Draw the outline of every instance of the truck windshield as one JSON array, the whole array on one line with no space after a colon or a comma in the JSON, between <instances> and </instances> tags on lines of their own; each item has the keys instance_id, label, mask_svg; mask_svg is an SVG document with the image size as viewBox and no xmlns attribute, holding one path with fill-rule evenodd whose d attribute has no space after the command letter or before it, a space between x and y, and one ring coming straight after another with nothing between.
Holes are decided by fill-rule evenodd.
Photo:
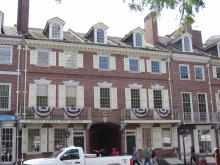
<instances>
[{"instance_id":1,"label":"truck windshield","mask_svg":"<svg viewBox=\"0 0 220 165\"><path fill-rule=\"evenodd\" d=\"M61 149L56 151L49 157L52 158L56 158L59 154L63 152L63 149Z\"/></svg>"}]
</instances>

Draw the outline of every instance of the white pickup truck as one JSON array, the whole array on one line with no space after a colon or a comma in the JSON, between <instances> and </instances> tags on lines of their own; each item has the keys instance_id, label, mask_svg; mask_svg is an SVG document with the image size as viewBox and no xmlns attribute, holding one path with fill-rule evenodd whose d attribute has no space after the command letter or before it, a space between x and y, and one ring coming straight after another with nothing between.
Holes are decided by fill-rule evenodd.
<instances>
[{"instance_id":1,"label":"white pickup truck","mask_svg":"<svg viewBox=\"0 0 220 165\"><path fill-rule=\"evenodd\" d=\"M78 147L72 146L70 147L64 148L54 152L50 157L51 158L44 158L34 159L28 160L23 162L23 165L76 165L74 164L79 165L133 165L133 163L131 157L132 156L116 156L96 157L95 154L84 154L84 153L81 147Z\"/></svg>"}]
</instances>

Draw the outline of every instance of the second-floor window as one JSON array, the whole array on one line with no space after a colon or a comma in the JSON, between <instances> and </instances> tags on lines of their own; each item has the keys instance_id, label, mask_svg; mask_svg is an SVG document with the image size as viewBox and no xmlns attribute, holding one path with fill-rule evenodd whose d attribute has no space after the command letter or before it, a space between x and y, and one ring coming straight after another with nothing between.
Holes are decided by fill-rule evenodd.
<instances>
[{"instance_id":1,"label":"second-floor window","mask_svg":"<svg viewBox=\"0 0 220 165\"><path fill-rule=\"evenodd\" d=\"M135 36L135 46L140 47L142 47L142 35L140 33L136 33Z\"/></svg>"},{"instance_id":2,"label":"second-floor window","mask_svg":"<svg viewBox=\"0 0 220 165\"><path fill-rule=\"evenodd\" d=\"M99 56L99 69L101 69L108 70L109 68L109 57L105 56Z\"/></svg>"},{"instance_id":3,"label":"second-floor window","mask_svg":"<svg viewBox=\"0 0 220 165\"><path fill-rule=\"evenodd\" d=\"M182 105L184 113L184 120L191 120L191 93L182 93Z\"/></svg>"},{"instance_id":4,"label":"second-floor window","mask_svg":"<svg viewBox=\"0 0 220 165\"><path fill-rule=\"evenodd\" d=\"M163 107L162 100L162 91L160 90L153 90L153 94L154 104L154 108L162 108Z\"/></svg>"},{"instance_id":5,"label":"second-floor window","mask_svg":"<svg viewBox=\"0 0 220 165\"><path fill-rule=\"evenodd\" d=\"M76 87L74 86L66 86L66 107L76 107L76 95L77 97L76 92Z\"/></svg>"},{"instance_id":6,"label":"second-floor window","mask_svg":"<svg viewBox=\"0 0 220 165\"><path fill-rule=\"evenodd\" d=\"M200 66L196 67L195 68L195 79L198 80L204 80L204 71L203 67L198 67Z\"/></svg>"},{"instance_id":7,"label":"second-floor window","mask_svg":"<svg viewBox=\"0 0 220 165\"><path fill-rule=\"evenodd\" d=\"M206 94L198 94L198 107L200 115L200 121L206 121L207 119L206 110L207 112L207 105L206 98Z\"/></svg>"},{"instance_id":8,"label":"second-floor window","mask_svg":"<svg viewBox=\"0 0 220 165\"><path fill-rule=\"evenodd\" d=\"M108 88L100 88L100 108L110 108L110 89Z\"/></svg>"},{"instance_id":9,"label":"second-floor window","mask_svg":"<svg viewBox=\"0 0 220 165\"><path fill-rule=\"evenodd\" d=\"M0 45L0 64L12 64L12 46L2 45Z\"/></svg>"},{"instance_id":10,"label":"second-floor window","mask_svg":"<svg viewBox=\"0 0 220 165\"><path fill-rule=\"evenodd\" d=\"M104 30L100 28L98 29L97 30L97 43L99 43L103 44L104 42Z\"/></svg>"},{"instance_id":11,"label":"second-floor window","mask_svg":"<svg viewBox=\"0 0 220 165\"><path fill-rule=\"evenodd\" d=\"M37 106L44 107L48 107L48 85L37 85L37 98L36 96L37 102Z\"/></svg>"},{"instance_id":12,"label":"second-floor window","mask_svg":"<svg viewBox=\"0 0 220 165\"><path fill-rule=\"evenodd\" d=\"M0 110L5 110L9 109L10 101L10 86L8 85L0 84Z\"/></svg>"},{"instance_id":13,"label":"second-floor window","mask_svg":"<svg viewBox=\"0 0 220 165\"><path fill-rule=\"evenodd\" d=\"M52 38L55 39L60 39L60 25L56 23L55 22L52 26Z\"/></svg>"},{"instance_id":14,"label":"second-floor window","mask_svg":"<svg viewBox=\"0 0 220 165\"><path fill-rule=\"evenodd\" d=\"M139 70L139 63L138 59L129 59L129 70L132 72L138 72Z\"/></svg>"},{"instance_id":15,"label":"second-floor window","mask_svg":"<svg viewBox=\"0 0 220 165\"><path fill-rule=\"evenodd\" d=\"M38 65L47 66L49 65L49 59L50 61L49 56L49 51L45 50L38 50L37 53L37 63Z\"/></svg>"},{"instance_id":16,"label":"second-floor window","mask_svg":"<svg viewBox=\"0 0 220 165\"><path fill-rule=\"evenodd\" d=\"M138 89L131 89L131 108L140 108L140 90Z\"/></svg>"},{"instance_id":17,"label":"second-floor window","mask_svg":"<svg viewBox=\"0 0 220 165\"><path fill-rule=\"evenodd\" d=\"M158 61L152 60L151 63L151 72L154 73L160 73L160 61Z\"/></svg>"},{"instance_id":18,"label":"second-floor window","mask_svg":"<svg viewBox=\"0 0 220 165\"><path fill-rule=\"evenodd\" d=\"M187 65L180 65L180 79L190 79L189 74L189 66Z\"/></svg>"}]
</instances>

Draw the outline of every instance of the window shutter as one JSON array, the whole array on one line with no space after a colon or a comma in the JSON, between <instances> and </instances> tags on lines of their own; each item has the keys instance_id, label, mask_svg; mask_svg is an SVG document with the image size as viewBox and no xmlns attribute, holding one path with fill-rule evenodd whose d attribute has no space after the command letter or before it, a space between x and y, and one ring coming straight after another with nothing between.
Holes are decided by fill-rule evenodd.
<instances>
[{"instance_id":1,"label":"window shutter","mask_svg":"<svg viewBox=\"0 0 220 165\"><path fill-rule=\"evenodd\" d=\"M145 64L144 59L140 59L139 62L140 60L140 72L145 72Z\"/></svg>"},{"instance_id":2,"label":"window shutter","mask_svg":"<svg viewBox=\"0 0 220 165\"><path fill-rule=\"evenodd\" d=\"M138 149L143 149L143 145L142 132L142 128L139 127L135 130L137 130L137 135L136 139L137 149L140 150Z\"/></svg>"},{"instance_id":3,"label":"window shutter","mask_svg":"<svg viewBox=\"0 0 220 165\"><path fill-rule=\"evenodd\" d=\"M83 54L77 54L77 67L79 68L83 68L84 64L83 63Z\"/></svg>"},{"instance_id":4,"label":"window shutter","mask_svg":"<svg viewBox=\"0 0 220 165\"><path fill-rule=\"evenodd\" d=\"M154 109L154 104L153 93L153 89L148 89L148 93L149 103L149 107L150 109Z\"/></svg>"},{"instance_id":5,"label":"window shutter","mask_svg":"<svg viewBox=\"0 0 220 165\"><path fill-rule=\"evenodd\" d=\"M94 107L95 109L99 109L100 107L100 88L98 87L94 87Z\"/></svg>"},{"instance_id":6,"label":"window shutter","mask_svg":"<svg viewBox=\"0 0 220 165\"><path fill-rule=\"evenodd\" d=\"M117 109L118 108L117 101L117 88L113 87L115 88L111 88L111 93L110 91L111 97L111 109Z\"/></svg>"},{"instance_id":7,"label":"window shutter","mask_svg":"<svg viewBox=\"0 0 220 165\"><path fill-rule=\"evenodd\" d=\"M67 140L67 147L73 146L74 145L73 142L73 129L72 128L68 128L68 129L70 133L70 135L68 139Z\"/></svg>"},{"instance_id":8,"label":"window shutter","mask_svg":"<svg viewBox=\"0 0 220 165\"><path fill-rule=\"evenodd\" d=\"M49 142L48 146L49 144L49 149L48 150L49 152L53 152L54 150L54 128L50 128L48 129L49 131L49 136L48 141L49 139L48 144Z\"/></svg>"},{"instance_id":9,"label":"window shutter","mask_svg":"<svg viewBox=\"0 0 220 165\"><path fill-rule=\"evenodd\" d=\"M161 61L161 73L166 73L166 61Z\"/></svg>"},{"instance_id":10,"label":"window shutter","mask_svg":"<svg viewBox=\"0 0 220 165\"><path fill-rule=\"evenodd\" d=\"M178 147L178 138L177 131L177 127L172 127L172 146L176 148Z\"/></svg>"},{"instance_id":11,"label":"window shutter","mask_svg":"<svg viewBox=\"0 0 220 165\"><path fill-rule=\"evenodd\" d=\"M64 68L65 64L65 53L63 52L59 52L59 66L63 66Z\"/></svg>"},{"instance_id":12,"label":"window shutter","mask_svg":"<svg viewBox=\"0 0 220 165\"><path fill-rule=\"evenodd\" d=\"M49 89L48 95L49 93L48 101L48 105L52 107L56 107L56 85L52 85L52 84L48 86L48 91Z\"/></svg>"},{"instance_id":13,"label":"window shutter","mask_svg":"<svg viewBox=\"0 0 220 165\"><path fill-rule=\"evenodd\" d=\"M59 96L58 105L59 103L58 107L61 108L66 107L66 86L64 85L59 85Z\"/></svg>"},{"instance_id":14,"label":"window shutter","mask_svg":"<svg viewBox=\"0 0 220 165\"><path fill-rule=\"evenodd\" d=\"M143 89L140 89L140 102L141 100L140 104L141 108L147 108L147 92L145 88L141 88Z\"/></svg>"},{"instance_id":15,"label":"window shutter","mask_svg":"<svg viewBox=\"0 0 220 165\"><path fill-rule=\"evenodd\" d=\"M28 129L26 128L22 128L22 153L27 153L28 151Z\"/></svg>"},{"instance_id":16,"label":"window shutter","mask_svg":"<svg viewBox=\"0 0 220 165\"><path fill-rule=\"evenodd\" d=\"M112 70L116 70L116 58L114 56L110 56L110 69Z\"/></svg>"},{"instance_id":17,"label":"window shutter","mask_svg":"<svg viewBox=\"0 0 220 165\"><path fill-rule=\"evenodd\" d=\"M50 58L49 56L50 62L51 67L52 66L56 66L56 52L54 51L50 51Z\"/></svg>"},{"instance_id":18,"label":"window shutter","mask_svg":"<svg viewBox=\"0 0 220 165\"><path fill-rule=\"evenodd\" d=\"M129 58L124 58L124 71L129 71Z\"/></svg>"},{"instance_id":19,"label":"window shutter","mask_svg":"<svg viewBox=\"0 0 220 165\"><path fill-rule=\"evenodd\" d=\"M220 100L219 95L220 93L215 93L216 103L216 111L219 112L220 112Z\"/></svg>"},{"instance_id":20,"label":"window shutter","mask_svg":"<svg viewBox=\"0 0 220 165\"><path fill-rule=\"evenodd\" d=\"M215 130L214 129L210 129L211 141L211 142L212 153L214 153L214 149L216 146L216 140L215 136L216 138L215 134Z\"/></svg>"},{"instance_id":21,"label":"window shutter","mask_svg":"<svg viewBox=\"0 0 220 165\"><path fill-rule=\"evenodd\" d=\"M152 143L153 147L154 148L161 148L162 146L162 128L160 127L153 127L152 131L153 139L152 138L153 144Z\"/></svg>"},{"instance_id":22,"label":"window shutter","mask_svg":"<svg viewBox=\"0 0 220 165\"><path fill-rule=\"evenodd\" d=\"M198 130L197 129L193 129L194 140L194 144L195 152L198 153L199 153L199 147L198 134Z\"/></svg>"},{"instance_id":23,"label":"window shutter","mask_svg":"<svg viewBox=\"0 0 220 165\"><path fill-rule=\"evenodd\" d=\"M36 105L36 84L29 84L29 105L27 106L31 107L35 107Z\"/></svg>"},{"instance_id":24,"label":"window shutter","mask_svg":"<svg viewBox=\"0 0 220 165\"><path fill-rule=\"evenodd\" d=\"M95 69L99 69L99 56L97 55L93 55L93 68Z\"/></svg>"},{"instance_id":25,"label":"window shutter","mask_svg":"<svg viewBox=\"0 0 220 165\"><path fill-rule=\"evenodd\" d=\"M30 50L30 64L35 65L37 64L37 50Z\"/></svg>"},{"instance_id":26,"label":"window shutter","mask_svg":"<svg viewBox=\"0 0 220 165\"><path fill-rule=\"evenodd\" d=\"M41 128L40 131L40 151L43 152L47 152L47 128Z\"/></svg>"},{"instance_id":27,"label":"window shutter","mask_svg":"<svg viewBox=\"0 0 220 165\"><path fill-rule=\"evenodd\" d=\"M130 88L125 88L125 99L126 109L131 109L131 92Z\"/></svg>"},{"instance_id":28,"label":"window shutter","mask_svg":"<svg viewBox=\"0 0 220 165\"><path fill-rule=\"evenodd\" d=\"M217 78L216 67L217 66L213 66L212 68L213 72L213 78Z\"/></svg>"},{"instance_id":29,"label":"window shutter","mask_svg":"<svg viewBox=\"0 0 220 165\"><path fill-rule=\"evenodd\" d=\"M162 90L163 94L163 98L162 96L163 100L163 108L168 109L169 109L169 99L168 90Z\"/></svg>"},{"instance_id":30,"label":"window shutter","mask_svg":"<svg viewBox=\"0 0 220 165\"><path fill-rule=\"evenodd\" d=\"M77 98L76 103L77 107L83 108L84 106L84 86L77 86L76 90L77 90L76 94L77 92L77 97L76 100Z\"/></svg>"},{"instance_id":31,"label":"window shutter","mask_svg":"<svg viewBox=\"0 0 220 165\"><path fill-rule=\"evenodd\" d=\"M147 72L151 72L151 60L147 60Z\"/></svg>"}]
</instances>

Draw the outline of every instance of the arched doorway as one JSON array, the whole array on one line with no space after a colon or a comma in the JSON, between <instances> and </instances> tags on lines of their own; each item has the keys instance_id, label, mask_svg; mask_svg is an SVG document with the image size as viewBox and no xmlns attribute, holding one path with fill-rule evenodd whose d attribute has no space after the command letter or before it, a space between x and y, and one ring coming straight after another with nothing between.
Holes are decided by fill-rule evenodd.
<instances>
[{"instance_id":1,"label":"arched doorway","mask_svg":"<svg viewBox=\"0 0 220 165\"><path fill-rule=\"evenodd\" d=\"M117 147L117 148L120 152L121 146L121 139L120 126L112 123L106 123L102 122L104 123L99 123L93 124L90 128L89 134L90 140L90 149L91 153L93 150L98 150L102 148L104 148L106 155L110 155L112 147Z\"/></svg>"}]
</instances>

